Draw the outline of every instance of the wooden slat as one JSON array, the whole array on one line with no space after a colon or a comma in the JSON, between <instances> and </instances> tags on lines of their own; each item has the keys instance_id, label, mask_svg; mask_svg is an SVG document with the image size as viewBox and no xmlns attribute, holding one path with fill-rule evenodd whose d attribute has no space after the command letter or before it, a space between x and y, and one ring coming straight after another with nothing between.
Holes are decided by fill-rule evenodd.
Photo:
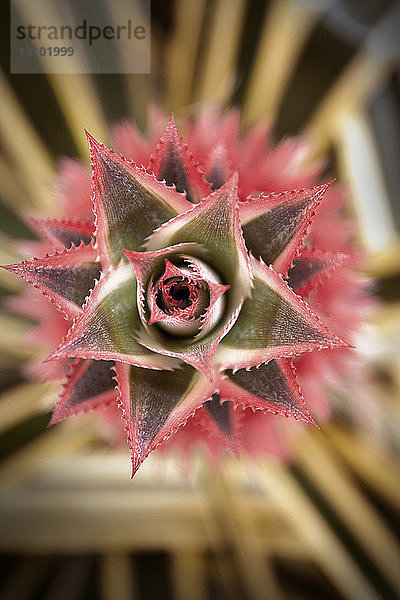
<instances>
[{"instance_id":1,"label":"wooden slat","mask_svg":"<svg viewBox=\"0 0 400 600\"><path fill-rule=\"evenodd\" d=\"M58 560L53 562L53 568L47 581L46 590L45 595L41 597L45 600L81 600L86 594L87 585L90 581L92 561L87 557L65 556Z\"/></svg>"},{"instance_id":2,"label":"wooden slat","mask_svg":"<svg viewBox=\"0 0 400 600\"><path fill-rule=\"evenodd\" d=\"M356 564L353 559L324 519L311 502L299 485L286 470L280 467L270 465L268 469L263 469L264 477L260 476L260 482L264 489L266 496L272 498L278 511L282 514L297 534L307 545L309 554L314 561L344 598L351 600L379 600L380 598Z\"/></svg>"},{"instance_id":3,"label":"wooden slat","mask_svg":"<svg viewBox=\"0 0 400 600\"><path fill-rule=\"evenodd\" d=\"M11 571L5 576L5 580L1 588L1 596L2 600L31 600L34 595L39 589L49 572L50 562L48 558L40 557L21 558Z\"/></svg>"},{"instance_id":4,"label":"wooden slat","mask_svg":"<svg viewBox=\"0 0 400 600\"><path fill-rule=\"evenodd\" d=\"M107 141L107 128L99 99L91 75L85 72L84 62L76 51L73 58L74 62L82 73L76 74L55 74L49 72L52 67L52 59L49 55L39 56L41 63L56 97L60 108L65 118L77 147L81 155L86 158L88 154L86 138L83 131L85 127L94 136L103 141ZM16 0L15 4L23 20L28 23L49 22L58 27L62 26L62 19L57 9L57 5L53 3L34 3L23 0Z\"/></svg>"},{"instance_id":5,"label":"wooden slat","mask_svg":"<svg viewBox=\"0 0 400 600\"><path fill-rule=\"evenodd\" d=\"M48 191L48 187L53 177L54 167L51 157L17 99L2 72L0 70L0 111L1 117L0 126L2 141L6 153L9 157L23 181L29 182L29 195L33 205L39 209L50 210L51 204Z\"/></svg>"},{"instance_id":6,"label":"wooden slat","mask_svg":"<svg viewBox=\"0 0 400 600\"><path fill-rule=\"evenodd\" d=\"M313 115L305 131L306 136L314 153L320 154L327 150L332 140L335 136L339 118L343 112L356 109L365 104L373 91L377 89L396 66L400 52L400 37L397 33L400 29L400 6L395 2L386 14L370 33L365 43L342 74L338 78L332 88L324 98Z\"/></svg>"},{"instance_id":7,"label":"wooden slat","mask_svg":"<svg viewBox=\"0 0 400 600\"><path fill-rule=\"evenodd\" d=\"M6 489L17 488L26 478L35 477L37 473L41 470L48 459L59 456L74 455L83 447L84 447L94 440L94 428L89 426L90 421L88 419L83 422L76 420L72 420L64 423L60 426L55 426L48 429L42 433L40 437L29 443L6 459L2 461L0 468L0 487L2 490Z\"/></svg>"},{"instance_id":8,"label":"wooden slat","mask_svg":"<svg viewBox=\"0 0 400 600\"><path fill-rule=\"evenodd\" d=\"M189 551L175 551L172 556L172 581L174 596L175 600L207 600L208 596L206 582L206 567L204 557L199 552L193 552Z\"/></svg>"},{"instance_id":9,"label":"wooden slat","mask_svg":"<svg viewBox=\"0 0 400 600\"><path fill-rule=\"evenodd\" d=\"M297 455L301 464L334 509L336 514L343 519L354 536L358 539L362 546L395 589L400 589L400 547L391 533L379 516L357 488L343 468L332 450L322 435L314 431L312 435L303 435L296 446Z\"/></svg>"},{"instance_id":10,"label":"wooden slat","mask_svg":"<svg viewBox=\"0 0 400 600\"><path fill-rule=\"evenodd\" d=\"M117 553L112 554L108 553L102 557L101 584L102 596L102 600L135 600L136 594L131 561L127 554Z\"/></svg>"},{"instance_id":11,"label":"wooden slat","mask_svg":"<svg viewBox=\"0 0 400 600\"><path fill-rule=\"evenodd\" d=\"M185 0L178 0L175 4L174 22L172 34L166 49L165 71L166 83L164 106L167 113L186 106L190 101L193 76L193 66L197 55L201 29L207 0L199 0L195 2L189 2Z\"/></svg>"},{"instance_id":12,"label":"wooden slat","mask_svg":"<svg viewBox=\"0 0 400 600\"><path fill-rule=\"evenodd\" d=\"M358 217L363 244L369 253L373 254L384 251L392 247L397 240L397 236L393 221L388 197L373 137L363 110L351 111L345 110L336 121L337 127L335 137L341 169L343 173L343 179L348 182L354 204Z\"/></svg>"},{"instance_id":13,"label":"wooden slat","mask_svg":"<svg viewBox=\"0 0 400 600\"><path fill-rule=\"evenodd\" d=\"M275 118L284 92L302 49L316 21L320 11L328 8L331 2L327 0L313 5L297 0L274 0L266 15L255 60L251 68L251 75L243 106L243 116L245 123L251 123L257 119L264 118L271 120Z\"/></svg>"},{"instance_id":14,"label":"wooden slat","mask_svg":"<svg viewBox=\"0 0 400 600\"><path fill-rule=\"evenodd\" d=\"M131 481L131 490L107 489L84 491L78 489L49 492L21 492L2 491L0 534L0 550L38 552L101 552L105 549L111 553L126 553L134 549L149 550L165 549L171 552L184 549L203 551L207 546L207 537L199 517L200 508L190 491L162 489L136 491Z\"/></svg>"},{"instance_id":15,"label":"wooden slat","mask_svg":"<svg viewBox=\"0 0 400 600\"><path fill-rule=\"evenodd\" d=\"M56 397L56 385L47 383L33 382L16 386L0 395L0 434L16 425L21 421L40 413L49 411L54 406Z\"/></svg>"},{"instance_id":16,"label":"wooden slat","mask_svg":"<svg viewBox=\"0 0 400 600\"><path fill-rule=\"evenodd\" d=\"M213 17L209 25L211 29L208 33L208 42L202 63L196 76L197 85L195 87L193 101L209 101L216 98L221 102L225 101L231 93L234 80L235 60L240 38L240 33L245 7L245 0L232 0L228 3L224 0L216 0L213 4Z\"/></svg>"}]
</instances>

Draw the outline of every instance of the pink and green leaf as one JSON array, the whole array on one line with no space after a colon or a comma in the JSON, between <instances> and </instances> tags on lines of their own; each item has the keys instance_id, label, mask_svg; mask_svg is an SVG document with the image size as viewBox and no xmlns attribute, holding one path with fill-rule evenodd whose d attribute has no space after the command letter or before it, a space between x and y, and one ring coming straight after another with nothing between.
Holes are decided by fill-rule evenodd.
<instances>
[{"instance_id":1,"label":"pink and green leaf","mask_svg":"<svg viewBox=\"0 0 400 600\"><path fill-rule=\"evenodd\" d=\"M200 339L195 339L189 342L184 339L174 338L161 331L152 331L151 336L146 329L142 329L137 339L144 346L153 352L180 360L192 366L198 370L211 380L215 375L213 367L213 360L219 344L222 338L230 328L237 317L236 313L221 327L217 327L208 334Z\"/></svg>"},{"instance_id":2,"label":"pink and green leaf","mask_svg":"<svg viewBox=\"0 0 400 600\"><path fill-rule=\"evenodd\" d=\"M32 219L31 221L34 227L58 248L69 248L80 246L82 243L87 246L91 244L94 236L95 228L92 222L83 220L63 219L54 219L48 220Z\"/></svg>"},{"instance_id":3,"label":"pink and green leaf","mask_svg":"<svg viewBox=\"0 0 400 600\"><path fill-rule=\"evenodd\" d=\"M270 412L310 423L314 423L306 408L303 396L297 380L295 369L290 359L277 359L250 369L241 369L234 372L230 370L226 371L226 377L220 385L220 394L223 399L230 400L235 405L262 411L266 413Z\"/></svg>"},{"instance_id":4,"label":"pink and green leaf","mask_svg":"<svg viewBox=\"0 0 400 600\"><path fill-rule=\"evenodd\" d=\"M224 447L236 454L239 454L240 443L243 421L244 411L236 409L236 404L228 401L221 401L221 397L219 393L214 393L209 400L204 403L202 408L197 411L193 418L207 433L212 439L220 443Z\"/></svg>"},{"instance_id":5,"label":"pink and green leaf","mask_svg":"<svg viewBox=\"0 0 400 600\"><path fill-rule=\"evenodd\" d=\"M212 312L217 306L217 302L223 293L228 290L229 286L223 285L210 281L207 277L209 273L198 261L194 262L193 253L202 254L202 248L195 244L186 243L168 247L157 251L143 252L135 252L125 251L125 254L132 264L138 280L138 305L142 320L150 325L160 321L186 324L189 318L203 330L212 316ZM200 317L194 312L196 308L194 300L191 307L178 313L167 314L158 307L153 290L154 280L159 277L158 282L162 282L172 278L179 279L187 279L189 283L198 283L207 287L208 303L201 312L200 305ZM179 267L169 261L174 257L183 261L184 268ZM192 260L185 259L188 255L192 255ZM146 290L148 290L146 303Z\"/></svg>"},{"instance_id":6,"label":"pink and green leaf","mask_svg":"<svg viewBox=\"0 0 400 600\"><path fill-rule=\"evenodd\" d=\"M144 241L156 228L176 215L188 209L191 205L183 196L156 179L154 175L150 174L143 168L113 152L87 134L90 148L93 176L92 182L94 207L96 218L96 241L103 268L117 264L122 256L122 249L133 250L140 250Z\"/></svg>"},{"instance_id":7,"label":"pink and green leaf","mask_svg":"<svg viewBox=\"0 0 400 600\"><path fill-rule=\"evenodd\" d=\"M14 272L23 278L30 284L41 291L43 295L49 299L66 318L71 319L76 318L86 298L100 276L101 272L101 266L96 260L96 252L92 244L88 246L75 247L28 261L3 267Z\"/></svg>"},{"instance_id":8,"label":"pink and green leaf","mask_svg":"<svg viewBox=\"0 0 400 600\"><path fill-rule=\"evenodd\" d=\"M291 290L281 276L272 269L253 258L252 263L254 278L253 296L245 301L239 316L233 327L221 342L215 361L223 368L239 369L255 366L273 359L292 356L311 351L339 347L347 345L324 325L320 317L304 301Z\"/></svg>"},{"instance_id":9,"label":"pink and green leaf","mask_svg":"<svg viewBox=\"0 0 400 600\"><path fill-rule=\"evenodd\" d=\"M333 273L336 269L344 264L350 257L345 254L305 248L302 252L300 256L294 259L292 268L289 269L287 278L288 285L297 293L303 296L307 296L310 291L316 289L324 283Z\"/></svg>"},{"instance_id":10,"label":"pink and green leaf","mask_svg":"<svg viewBox=\"0 0 400 600\"><path fill-rule=\"evenodd\" d=\"M199 204L194 206L189 210L164 224L150 236L146 243L147 250L156 250L160 248L182 243L194 242L203 246L209 252L209 263L215 271L219 273L223 282L235 288L242 299L250 293L251 283L251 274L247 252L240 227L237 191L237 175L234 175L226 184L208 196Z\"/></svg>"},{"instance_id":11,"label":"pink and green leaf","mask_svg":"<svg viewBox=\"0 0 400 600\"><path fill-rule=\"evenodd\" d=\"M116 370L120 395L119 404L127 432L129 445L132 455L132 475L135 473L148 454L186 423L187 419L192 415L213 392L215 382L211 383L202 375L190 366L185 365L173 372L167 371L151 371L120 363L116 363Z\"/></svg>"},{"instance_id":12,"label":"pink and green leaf","mask_svg":"<svg viewBox=\"0 0 400 600\"><path fill-rule=\"evenodd\" d=\"M228 158L228 154L225 144L218 143L211 151L207 160L206 173L206 179L209 183L213 192L223 186L233 171L234 171Z\"/></svg>"},{"instance_id":13,"label":"pink and green leaf","mask_svg":"<svg viewBox=\"0 0 400 600\"><path fill-rule=\"evenodd\" d=\"M211 377L213 357L221 340L234 324L245 297L250 295L252 276L247 251L242 237L238 213L237 176L234 176L223 186L186 212L174 218L160 227L147 241L147 250L152 251L175 244L190 243L198 243L208 251L205 260L220 276L222 284L231 286L226 293L226 305L223 317L215 328L202 338L193 340L189 346L178 339L168 339L160 333L150 335L143 330L139 339L141 343L154 351L177 357Z\"/></svg>"},{"instance_id":14,"label":"pink and green leaf","mask_svg":"<svg viewBox=\"0 0 400 600\"><path fill-rule=\"evenodd\" d=\"M171 117L164 133L159 142L155 151L150 160L149 170L155 173L158 179L165 182L167 186L175 186L176 190L181 193L185 192L187 200L194 203L198 203L204 197L210 193L210 186L205 180L203 174L177 129L172 116Z\"/></svg>"},{"instance_id":15,"label":"pink and green leaf","mask_svg":"<svg viewBox=\"0 0 400 600\"><path fill-rule=\"evenodd\" d=\"M122 263L117 267L113 268L97 283L78 317L62 342L53 354L49 356L48 360L70 357L104 360L110 360L121 361L151 369L170 369L177 366L177 362L160 355L153 353L137 342L137 331L142 327L137 308L136 279L131 265L127 263Z\"/></svg>"},{"instance_id":16,"label":"pink and green leaf","mask_svg":"<svg viewBox=\"0 0 400 600\"><path fill-rule=\"evenodd\" d=\"M69 375L53 414L50 423L52 425L73 415L79 414L117 401L116 383L114 377L114 363L110 361L78 359L76 363L72 366L72 371Z\"/></svg>"},{"instance_id":17,"label":"pink and green leaf","mask_svg":"<svg viewBox=\"0 0 400 600\"><path fill-rule=\"evenodd\" d=\"M255 197L251 197L240 205L240 215L243 231L247 246L253 255L267 264L272 264L275 270L285 276L295 257L301 249L306 234L314 216L316 210L331 182L308 189L303 189L284 192L277 194L261 194Z\"/></svg>"},{"instance_id":18,"label":"pink and green leaf","mask_svg":"<svg viewBox=\"0 0 400 600\"><path fill-rule=\"evenodd\" d=\"M180 275L180 270L175 267L169 261L173 256L180 257L188 253L191 254L194 252L201 253L202 249L195 244L178 244L159 250L144 252L135 252L124 249L124 254L132 264L138 283L137 294L138 292L138 309L143 322L149 321L149 306L146 311L145 297L147 288L156 278L161 276L164 271L166 261L170 268L175 268Z\"/></svg>"}]
</instances>

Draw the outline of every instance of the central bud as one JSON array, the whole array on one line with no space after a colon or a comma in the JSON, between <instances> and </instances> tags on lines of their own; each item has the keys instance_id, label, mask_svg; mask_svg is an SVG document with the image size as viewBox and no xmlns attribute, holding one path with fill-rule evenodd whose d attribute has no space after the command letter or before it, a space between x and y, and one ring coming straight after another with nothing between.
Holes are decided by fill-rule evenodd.
<instances>
[{"instance_id":1,"label":"central bud","mask_svg":"<svg viewBox=\"0 0 400 600\"><path fill-rule=\"evenodd\" d=\"M200 286L186 277L173 277L165 280L156 286L156 298L157 304L161 310L168 314L172 314L179 310L185 310L194 305L198 299L198 295L201 290Z\"/></svg>"},{"instance_id":2,"label":"central bud","mask_svg":"<svg viewBox=\"0 0 400 600\"><path fill-rule=\"evenodd\" d=\"M210 303L210 295L208 286L206 282L192 279L191 274L185 275L185 274L169 277L165 277L165 273L171 272L173 268L172 263L166 266L164 275L154 287L155 298L157 306L165 315L185 319L198 319L205 311ZM161 320L162 315L158 312L158 320ZM154 314L151 319L154 323Z\"/></svg>"},{"instance_id":3,"label":"central bud","mask_svg":"<svg viewBox=\"0 0 400 600\"><path fill-rule=\"evenodd\" d=\"M169 294L171 301L181 308L187 308L192 302L190 298L191 292L190 287L183 282L182 283L178 282L174 282L169 291Z\"/></svg>"},{"instance_id":4,"label":"central bud","mask_svg":"<svg viewBox=\"0 0 400 600\"><path fill-rule=\"evenodd\" d=\"M203 336L218 322L222 315L224 303L223 294L229 287L221 284L217 275L204 262L192 257L179 256L176 260L176 265L165 258L164 274L155 282L150 282L147 295L147 300L150 311L149 325L157 324L163 330L176 336Z\"/></svg>"}]
</instances>

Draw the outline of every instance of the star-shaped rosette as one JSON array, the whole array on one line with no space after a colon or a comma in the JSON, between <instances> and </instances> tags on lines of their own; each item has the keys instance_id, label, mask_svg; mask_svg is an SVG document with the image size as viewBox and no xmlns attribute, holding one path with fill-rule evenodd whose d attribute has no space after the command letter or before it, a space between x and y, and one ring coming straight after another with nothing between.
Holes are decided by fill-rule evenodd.
<instances>
[{"instance_id":1,"label":"star-shaped rosette","mask_svg":"<svg viewBox=\"0 0 400 600\"><path fill-rule=\"evenodd\" d=\"M171 119L149 163L154 173L113 152L88 135L92 168L92 195L95 226L66 220L39 221L35 224L56 247L55 252L7 268L22 276L45 295L71 324L67 334L47 360L65 361L66 381L52 421L117 401L128 437L134 474L148 454L194 416L205 430L236 452L239 448L243 414L237 407L276 413L311 422L291 359L305 352L333 348L345 345L295 290L308 290L313 281L339 264L342 258L310 249L301 257L305 236L329 184L277 194L251 196L246 202L239 201L237 173L228 176L222 150L214 153L219 167L219 180L208 184Z\"/></svg>"}]
</instances>

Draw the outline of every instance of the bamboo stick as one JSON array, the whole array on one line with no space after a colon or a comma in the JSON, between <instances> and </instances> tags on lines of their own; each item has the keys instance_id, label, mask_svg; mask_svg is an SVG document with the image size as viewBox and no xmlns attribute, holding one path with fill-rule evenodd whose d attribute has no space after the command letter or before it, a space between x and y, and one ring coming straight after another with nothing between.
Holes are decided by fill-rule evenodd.
<instances>
[{"instance_id":1,"label":"bamboo stick","mask_svg":"<svg viewBox=\"0 0 400 600\"><path fill-rule=\"evenodd\" d=\"M108 135L108 130L94 86L89 76L82 74L73 75L49 74L47 76L52 87L70 130L81 157L88 159L88 149L84 129L87 129L95 138L107 143Z\"/></svg>"},{"instance_id":2,"label":"bamboo stick","mask_svg":"<svg viewBox=\"0 0 400 600\"><path fill-rule=\"evenodd\" d=\"M213 5L213 17L211 23L207 47L196 79L197 83L194 90L193 101L210 101L210 99L218 99L222 104L226 101L231 93L234 80L235 66L235 61L240 39L240 31L243 19L245 4L245 0L232 0L228 3L224 0L217 0Z\"/></svg>"},{"instance_id":3,"label":"bamboo stick","mask_svg":"<svg viewBox=\"0 0 400 600\"><path fill-rule=\"evenodd\" d=\"M1 117L0 128L5 151L10 158L21 180L29 182L29 196L33 205L39 209L45 210L52 208L49 200L48 187L54 172L54 165L50 156L42 141L17 100L3 73L0 70L0 109Z\"/></svg>"},{"instance_id":4,"label":"bamboo stick","mask_svg":"<svg viewBox=\"0 0 400 600\"><path fill-rule=\"evenodd\" d=\"M400 239L398 238L393 245L389 246L379 253L367 258L365 268L368 273L374 277L380 277L384 278L400 272Z\"/></svg>"},{"instance_id":5,"label":"bamboo stick","mask_svg":"<svg viewBox=\"0 0 400 600\"><path fill-rule=\"evenodd\" d=\"M336 512L345 522L353 534L358 538L364 549L370 556L395 589L400 589L400 571L398 567L400 563L400 548L393 536L379 516L350 479L330 448L319 433L313 432L313 435L304 434L296 445L297 454L307 473L317 485Z\"/></svg>"},{"instance_id":6,"label":"bamboo stick","mask_svg":"<svg viewBox=\"0 0 400 600\"><path fill-rule=\"evenodd\" d=\"M305 130L305 134L314 153L320 154L327 150L328 146L335 134L339 118L344 111L350 111L359 107L366 102L373 91L377 89L396 66L400 52L400 38L398 34L400 26L400 6L395 2L381 20L370 33L366 41L343 73L336 81L332 88L324 98L313 115Z\"/></svg>"},{"instance_id":7,"label":"bamboo stick","mask_svg":"<svg viewBox=\"0 0 400 600\"><path fill-rule=\"evenodd\" d=\"M251 75L243 106L243 116L245 124L249 124L262 117L271 120L275 118L279 108L283 94L305 43L317 19L319 11L328 8L330 1L320 3L318 9L315 3L313 7L297 0L274 0L266 15L255 60L251 68Z\"/></svg>"},{"instance_id":8,"label":"bamboo stick","mask_svg":"<svg viewBox=\"0 0 400 600\"><path fill-rule=\"evenodd\" d=\"M7 290L11 292L17 293L22 291L25 287L23 281L16 277L15 274L8 271L0 268L0 285ZM5 265L14 263L19 261L21 257L17 257L14 253L10 252L10 247L3 247L3 243L6 236L0 235L0 264ZM1 339L0 344L1 346Z\"/></svg>"},{"instance_id":9,"label":"bamboo stick","mask_svg":"<svg viewBox=\"0 0 400 600\"><path fill-rule=\"evenodd\" d=\"M33 353L33 349L24 342L24 337L28 332L31 326L24 318L1 312L0 313L0 329L2 333L0 337L0 351L6 353L10 356L21 359L30 357ZM0 282L2 281L0 275Z\"/></svg>"},{"instance_id":10,"label":"bamboo stick","mask_svg":"<svg viewBox=\"0 0 400 600\"><path fill-rule=\"evenodd\" d=\"M84 64L84 56L81 60L79 51L74 53L73 60L79 74L66 74L52 73L52 57L46 54L43 56L39 53L39 58L56 97L60 108L65 118L77 147L82 157L86 158L88 154L86 139L84 133L84 127L93 135L102 141L106 141L108 132L101 106L97 96L93 80L87 72L88 67ZM16 0L16 6L25 22L29 23L50 21L54 25L60 27L62 23L62 18L54 3L35 3ZM78 49L83 52L83 45Z\"/></svg>"},{"instance_id":11,"label":"bamboo stick","mask_svg":"<svg viewBox=\"0 0 400 600\"><path fill-rule=\"evenodd\" d=\"M393 506L400 511L400 466L398 462L385 455L380 448L375 446L372 453L370 440L364 439L358 434L352 434L341 428L335 427L330 427L327 431L329 439L335 448L357 474L377 493L382 496Z\"/></svg>"},{"instance_id":12,"label":"bamboo stick","mask_svg":"<svg viewBox=\"0 0 400 600\"><path fill-rule=\"evenodd\" d=\"M335 136L341 169L344 175L343 179L348 181L360 225L360 232L364 246L369 252L374 254L382 252L392 247L397 240L397 236L391 213L389 201L377 153L368 122L364 114L359 111L344 111L336 121L337 127Z\"/></svg>"},{"instance_id":13,"label":"bamboo stick","mask_svg":"<svg viewBox=\"0 0 400 600\"><path fill-rule=\"evenodd\" d=\"M206 0L199 0L195 2L189 2L185 0L178 0L175 4L175 21L171 38L167 44L165 65L166 87L164 103L164 108L167 113L186 106L190 102L193 78L193 68L198 50L202 23L206 6Z\"/></svg>"},{"instance_id":14,"label":"bamboo stick","mask_svg":"<svg viewBox=\"0 0 400 600\"><path fill-rule=\"evenodd\" d=\"M150 37L149 42L150 46L149 57L147 57L147 47L137 48L134 58L138 67L142 67L145 72L132 72L132 49L130 43L124 38L119 40L115 48L118 58L118 62L121 68L121 78L127 100L128 115L131 115L140 126L145 124L148 106L155 102L158 64L157 57L159 50L159 43L156 36L150 32L150 24L147 20L150 16L150 3L148 4L149 14L144 13L140 3L115 2L109 0L106 2L107 8L107 13L110 17L112 26L116 27L121 23L126 23L129 19L133 22L146 23L146 27ZM148 72L144 69L148 63Z\"/></svg>"},{"instance_id":15,"label":"bamboo stick","mask_svg":"<svg viewBox=\"0 0 400 600\"><path fill-rule=\"evenodd\" d=\"M4 159L4 158L0 156L0 181L2 182L1 193L1 200L10 208L14 211L20 210L24 208L31 207L32 198L29 196L29 192L24 188L21 181L18 177L18 175Z\"/></svg>"},{"instance_id":16,"label":"bamboo stick","mask_svg":"<svg viewBox=\"0 0 400 600\"><path fill-rule=\"evenodd\" d=\"M253 523L248 514L245 507L236 500L237 492L222 472L216 478L214 473L208 474L208 480L207 487L211 487L215 513L222 529L223 535L229 547L233 548L239 572L249 598L256 600L281 600L283 597L275 579L268 560L261 551L255 540L255 533Z\"/></svg>"},{"instance_id":17,"label":"bamboo stick","mask_svg":"<svg viewBox=\"0 0 400 600\"><path fill-rule=\"evenodd\" d=\"M54 384L35 382L33 383L27 383L16 386L0 395L0 434L16 425L20 422L28 418L40 413L49 411L54 406L56 394L55 392L56 388Z\"/></svg>"},{"instance_id":18,"label":"bamboo stick","mask_svg":"<svg viewBox=\"0 0 400 600\"><path fill-rule=\"evenodd\" d=\"M183 551L178 551L173 552L172 559L172 580L174 596L175 600L186 600L189 598L192 600L207 600L208 596L206 585L206 567L204 558L199 552Z\"/></svg>"},{"instance_id":19,"label":"bamboo stick","mask_svg":"<svg viewBox=\"0 0 400 600\"><path fill-rule=\"evenodd\" d=\"M325 574L342 596L348 600L379 600L380 596L377 594L345 548L341 544L339 540L301 488L284 468L270 465L268 469L262 469L263 477L260 473L260 482L265 492L266 497L272 498L277 509L285 518L297 534L307 545L309 553L313 560Z\"/></svg>"},{"instance_id":20,"label":"bamboo stick","mask_svg":"<svg viewBox=\"0 0 400 600\"><path fill-rule=\"evenodd\" d=\"M133 575L133 570L130 558L127 554L117 553L106 553L102 559L101 582L102 596L102 600L133 600L137 597Z\"/></svg>"}]
</instances>

